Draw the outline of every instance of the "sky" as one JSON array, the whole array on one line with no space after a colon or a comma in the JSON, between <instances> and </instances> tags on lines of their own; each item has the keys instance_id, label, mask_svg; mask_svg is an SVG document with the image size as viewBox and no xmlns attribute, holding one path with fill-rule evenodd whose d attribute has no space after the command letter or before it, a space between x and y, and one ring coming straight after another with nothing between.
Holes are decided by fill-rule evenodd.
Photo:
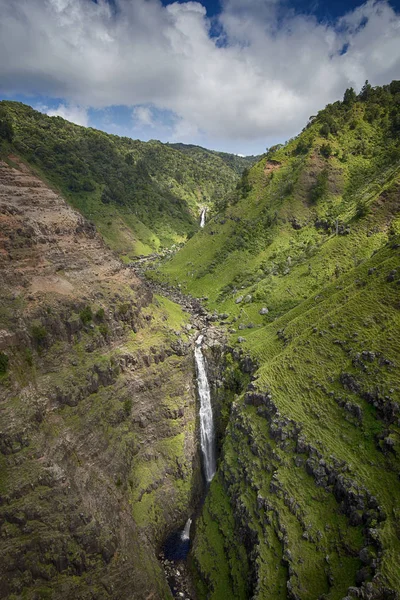
<instances>
[{"instance_id":1,"label":"sky","mask_svg":"<svg viewBox=\"0 0 400 600\"><path fill-rule=\"evenodd\" d=\"M220 0L182 1L158 0L0 0L0 98L22 101L51 116L59 115L75 123L142 140L180 141L240 154L256 154L299 133L309 118L328 103L342 98L346 88L351 86L359 91L367 78L372 85L381 85L400 78L400 0Z\"/></svg>"}]
</instances>

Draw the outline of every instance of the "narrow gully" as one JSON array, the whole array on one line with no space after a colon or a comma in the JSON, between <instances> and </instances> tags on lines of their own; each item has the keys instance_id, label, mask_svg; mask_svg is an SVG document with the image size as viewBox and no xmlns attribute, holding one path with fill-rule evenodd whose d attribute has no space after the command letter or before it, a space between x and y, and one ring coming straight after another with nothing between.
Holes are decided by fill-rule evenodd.
<instances>
[{"instance_id":1,"label":"narrow gully","mask_svg":"<svg viewBox=\"0 0 400 600\"><path fill-rule=\"evenodd\" d=\"M194 355L197 379L197 388L200 406L199 412L200 428L200 442L202 457L202 463L205 485L204 493L199 505L201 505L208 488L216 472L216 447L215 432L210 390L206 369L206 364L202 348L204 336L200 334L195 341ZM189 578L184 564L187 558L190 548L190 530L193 518L189 518L186 523L184 529L173 532L166 540L160 557L171 591L175 597L179 597L190 600L190 591Z\"/></svg>"}]
</instances>

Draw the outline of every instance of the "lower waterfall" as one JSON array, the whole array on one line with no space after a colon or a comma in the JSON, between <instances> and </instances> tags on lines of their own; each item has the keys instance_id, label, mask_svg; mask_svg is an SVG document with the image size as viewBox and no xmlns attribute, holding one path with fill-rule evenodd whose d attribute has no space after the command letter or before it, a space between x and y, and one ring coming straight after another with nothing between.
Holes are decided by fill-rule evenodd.
<instances>
[{"instance_id":1,"label":"lower waterfall","mask_svg":"<svg viewBox=\"0 0 400 600\"><path fill-rule=\"evenodd\" d=\"M211 402L210 390L206 370L205 361L202 350L202 345L203 337L201 334L196 341L194 353L196 365L198 391L200 402L200 439L203 458L203 463L204 473L207 483L211 482L216 470L216 459L215 436L213 417Z\"/></svg>"}]
</instances>

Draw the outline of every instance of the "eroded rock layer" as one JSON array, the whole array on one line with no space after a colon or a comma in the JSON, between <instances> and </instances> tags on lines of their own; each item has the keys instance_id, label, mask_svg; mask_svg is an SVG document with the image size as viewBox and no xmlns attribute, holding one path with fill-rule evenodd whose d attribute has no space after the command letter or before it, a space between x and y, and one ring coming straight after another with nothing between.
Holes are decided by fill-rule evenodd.
<instances>
[{"instance_id":1,"label":"eroded rock layer","mask_svg":"<svg viewBox=\"0 0 400 600\"><path fill-rule=\"evenodd\" d=\"M131 269L124 268L104 244L93 227L14 156L0 164L0 251L1 303L0 346L2 370L0 377L0 598L166 598L171 596L155 554L162 539L175 524L186 520L199 479L195 434L195 402L192 355L188 348L187 316L177 305L160 296L153 296L138 280Z\"/></svg>"}]
</instances>

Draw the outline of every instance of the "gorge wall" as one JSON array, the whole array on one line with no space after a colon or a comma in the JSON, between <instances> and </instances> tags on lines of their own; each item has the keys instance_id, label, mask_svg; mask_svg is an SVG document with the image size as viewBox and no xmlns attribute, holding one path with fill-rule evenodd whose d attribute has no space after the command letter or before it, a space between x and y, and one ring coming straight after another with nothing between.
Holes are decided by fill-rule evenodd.
<instances>
[{"instance_id":1,"label":"gorge wall","mask_svg":"<svg viewBox=\"0 0 400 600\"><path fill-rule=\"evenodd\" d=\"M159 545L170 530L186 520L202 483L196 437L196 404L190 332L186 328L190 316L164 297L154 295L115 258L89 223L37 177L14 155L0 165L0 249L1 299L0 352L3 359L0 386L1 403L0 472L0 598L170 598L170 593L156 556Z\"/></svg>"}]
</instances>

